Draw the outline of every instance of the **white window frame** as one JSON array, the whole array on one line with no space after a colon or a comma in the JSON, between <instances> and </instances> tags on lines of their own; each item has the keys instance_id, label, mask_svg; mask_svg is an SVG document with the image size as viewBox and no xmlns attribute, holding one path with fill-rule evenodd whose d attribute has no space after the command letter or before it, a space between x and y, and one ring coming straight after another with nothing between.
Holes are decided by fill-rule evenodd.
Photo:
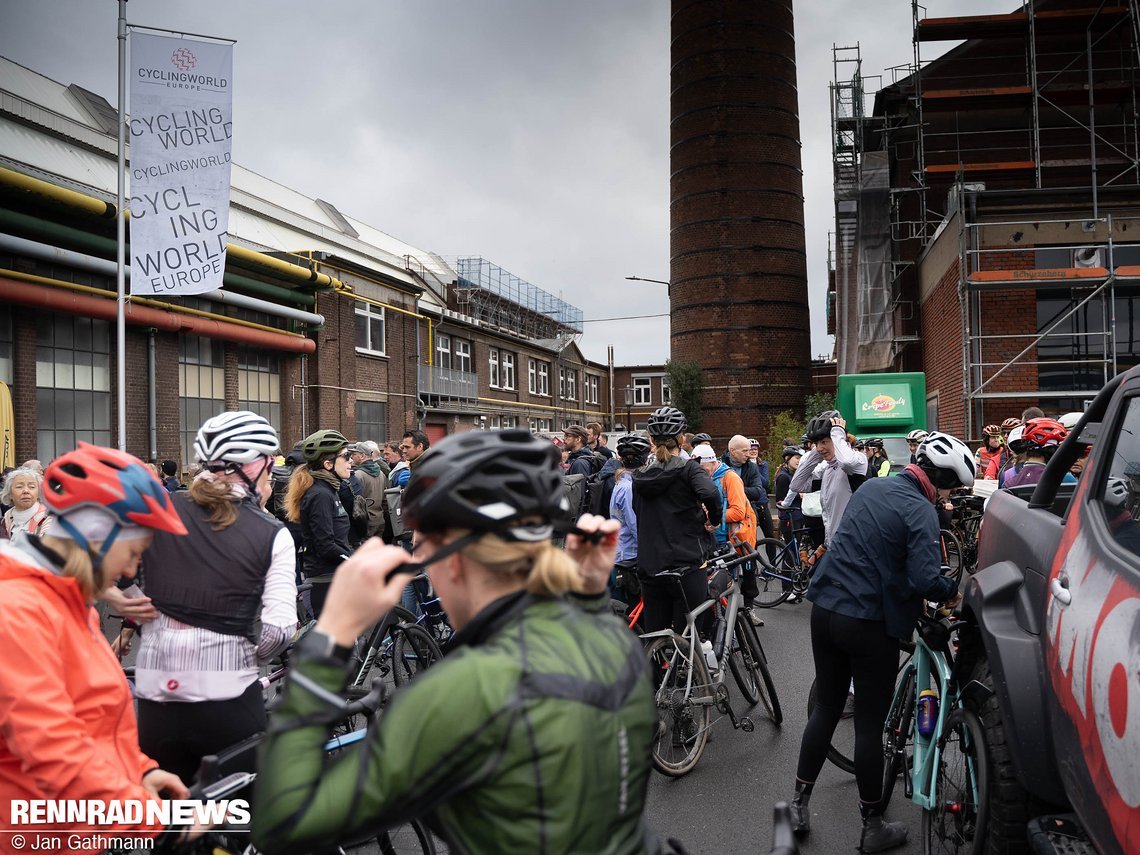
<instances>
[{"instance_id":1,"label":"white window frame","mask_svg":"<svg viewBox=\"0 0 1140 855\"><path fill-rule=\"evenodd\" d=\"M451 337L445 334L436 333L436 367L449 370L452 368L451 347Z\"/></svg>"},{"instance_id":2,"label":"white window frame","mask_svg":"<svg viewBox=\"0 0 1140 855\"><path fill-rule=\"evenodd\" d=\"M631 380L634 392L633 406L652 405L652 376L633 376Z\"/></svg>"},{"instance_id":3,"label":"white window frame","mask_svg":"<svg viewBox=\"0 0 1140 855\"><path fill-rule=\"evenodd\" d=\"M661 378L661 386L662 404L667 405L671 404L671 388L670 388L668 375L663 375Z\"/></svg>"},{"instance_id":4,"label":"white window frame","mask_svg":"<svg viewBox=\"0 0 1140 855\"><path fill-rule=\"evenodd\" d=\"M356 345L356 352L382 356L386 356L386 312L384 308L360 301L356 301L355 315L367 318L366 329L367 333L365 346ZM379 347L375 347L372 338L372 320L380 320L382 337ZM356 333L354 329L354 338Z\"/></svg>"},{"instance_id":5,"label":"white window frame","mask_svg":"<svg viewBox=\"0 0 1140 855\"><path fill-rule=\"evenodd\" d=\"M549 364L541 361L538 364L538 395L546 397L550 397L549 374Z\"/></svg>"},{"instance_id":6,"label":"white window frame","mask_svg":"<svg viewBox=\"0 0 1140 855\"><path fill-rule=\"evenodd\" d=\"M595 375L588 375L586 379L586 403L599 404L599 378Z\"/></svg>"},{"instance_id":7,"label":"white window frame","mask_svg":"<svg viewBox=\"0 0 1140 855\"><path fill-rule=\"evenodd\" d=\"M453 364L456 370L471 373L472 368L471 345L470 341L463 339L453 339Z\"/></svg>"},{"instance_id":8,"label":"white window frame","mask_svg":"<svg viewBox=\"0 0 1140 855\"><path fill-rule=\"evenodd\" d=\"M507 351L502 351L499 356L500 366L500 374L501 388L511 390L516 389L515 376L515 355Z\"/></svg>"},{"instance_id":9,"label":"white window frame","mask_svg":"<svg viewBox=\"0 0 1140 855\"><path fill-rule=\"evenodd\" d=\"M496 348L491 348L488 355L489 369L489 385L493 388L499 388L499 352ZM497 416L494 420L497 422Z\"/></svg>"},{"instance_id":10,"label":"white window frame","mask_svg":"<svg viewBox=\"0 0 1140 855\"><path fill-rule=\"evenodd\" d=\"M528 392L532 395L537 394L537 360L533 359L528 359ZM533 419L531 419L533 432L533 428Z\"/></svg>"}]
</instances>

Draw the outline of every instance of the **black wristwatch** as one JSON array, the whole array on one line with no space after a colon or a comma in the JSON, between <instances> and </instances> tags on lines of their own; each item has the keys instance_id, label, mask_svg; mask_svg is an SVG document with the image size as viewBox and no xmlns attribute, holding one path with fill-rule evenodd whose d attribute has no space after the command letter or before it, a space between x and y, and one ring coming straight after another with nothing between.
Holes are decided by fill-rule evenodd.
<instances>
[{"instance_id":1,"label":"black wristwatch","mask_svg":"<svg viewBox=\"0 0 1140 855\"><path fill-rule=\"evenodd\" d=\"M344 663L348 663L354 647L338 645L332 636L316 629L312 629L306 636L304 641L307 646L311 646L313 652L326 658L336 659Z\"/></svg>"}]
</instances>

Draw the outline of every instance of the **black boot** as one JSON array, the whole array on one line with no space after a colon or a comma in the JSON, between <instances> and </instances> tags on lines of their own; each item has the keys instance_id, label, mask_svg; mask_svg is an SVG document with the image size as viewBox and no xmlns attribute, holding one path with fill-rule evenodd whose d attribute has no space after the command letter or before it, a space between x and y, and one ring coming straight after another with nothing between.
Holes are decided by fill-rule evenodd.
<instances>
[{"instance_id":1,"label":"black boot","mask_svg":"<svg viewBox=\"0 0 1140 855\"><path fill-rule=\"evenodd\" d=\"M863 825L859 850L862 853L879 853L902 845L907 841L908 829L904 822L887 822L883 819L882 810L877 804L860 803Z\"/></svg>"},{"instance_id":2,"label":"black boot","mask_svg":"<svg viewBox=\"0 0 1140 855\"><path fill-rule=\"evenodd\" d=\"M810 830L810 821L809 800L815 783L806 783L797 779L795 787L795 793L790 805L790 813L794 833L798 836L806 836Z\"/></svg>"}]
</instances>

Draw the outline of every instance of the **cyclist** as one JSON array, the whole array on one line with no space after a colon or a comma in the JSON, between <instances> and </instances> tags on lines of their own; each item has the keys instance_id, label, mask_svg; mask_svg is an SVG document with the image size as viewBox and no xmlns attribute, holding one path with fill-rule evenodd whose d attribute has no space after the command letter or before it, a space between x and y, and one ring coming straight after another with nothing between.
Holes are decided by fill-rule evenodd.
<instances>
[{"instance_id":1,"label":"cyclist","mask_svg":"<svg viewBox=\"0 0 1140 855\"><path fill-rule=\"evenodd\" d=\"M776 476L775 485L780 533L781 538L786 542L790 542L795 530L803 527L803 516L800 510L802 500L798 494L792 494L790 505L786 508L782 506L789 495L789 486L793 476L801 461L802 451L797 446L789 445L784 448L782 453L783 463Z\"/></svg>"},{"instance_id":2,"label":"cyclist","mask_svg":"<svg viewBox=\"0 0 1140 855\"><path fill-rule=\"evenodd\" d=\"M1002 451L1003 438L1001 428L996 425L988 425L983 428L984 443L978 448L975 457L976 470L985 474L992 460L996 461L1000 467L1000 459Z\"/></svg>"},{"instance_id":3,"label":"cyclist","mask_svg":"<svg viewBox=\"0 0 1140 855\"><path fill-rule=\"evenodd\" d=\"M347 438L335 430L319 430L302 440L301 451L307 466L298 466L291 478L286 498L288 518L301 526L303 545L303 569L306 580L311 583L311 610L318 618L337 566L350 555L350 518L339 496L341 485L350 475L350 457Z\"/></svg>"},{"instance_id":4,"label":"cyclist","mask_svg":"<svg viewBox=\"0 0 1140 855\"><path fill-rule=\"evenodd\" d=\"M42 500L57 520L41 539L22 532L0 545L0 648L0 784L6 816L10 800L154 801L162 796L187 799L189 792L180 779L140 751L131 695L120 666L100 631L92 602L121 576L132 578L155 531L186 534L169 494L136 458L122 452L81 443L78 449L61 455L45 469ZM144 824L105 826L101 831L151 837L162 829ZM0 852L14 852L17 848L11 828L0 830ZM80 830L68 825L41 826L35 832ZM71 845L66 851L79 851L85 847Z\"/></svg>"},{"instance_id":5,"label":"cyclist","mask_svg":"<svg viewBox=\"0 0 1140 855\"><path fill-rule=\"evenodd\" d=\"M193 448L203 468L188 490L173 494L173 504L189 533L185 538L158 532L144 557L143 590L159 613L143 634L136 669L140 746L165 768L189 781L207 756L266 729L266 716L258 669L287 645L297 625L296 551L292 537L284 525L261 507L271 493L270 472L278 444L277 433L265 418L250 411L235 411L209 418L198 430Z\"/></svg>"},{"instance_id":6,"label":"cyclist","mask_svg":"<svg viewBox=\"0 0 1140 855\"><path fill-rule=\"evenodd\" d=\"M928 437L928 432L921 429L915 429L908 433L906 438L910 451L910 463L916 463L916 455L918 447Z\"/></svg>"},{"instance_id":7,"label":"cyclist","mask_svg":"<svg viewBox=\"0 0 1140 855\"><path fill-rule=\"evenodd\" d=\"M1025 458L1019 471L1006 477L1002 486L1005 489L1038 483L1047 463L1068 433L1058 421L1045 417L1032 419L1023 428L1022 440L1025 445ZM1076 479L1070 472L1066 472L1061 483L1075 483Z\"/></svg>"},{"instance_id":8,"label":"cyclist","mask_svg":"<svg viewBox=\"0 0 1140 855\"><path fill-rule=\"evenodd\" d=\"M825 546L840 522L853 491L866 477L867 461L865 456L851 448L848 443L844 420L836 410L829 410L812 419L807 428L808 439L816 445L803 456L789 487L791 493L809 492L816 465L821 462L827 464L822 474L821 499Z\"/></svg>"},{"instance_id":9,"label":"cyclist","mask_svg":"<svg viewBox=\"0 0 1140 855\"><path fill-rule=\"evenodd\" d=\"M865 448L869 451L868 460L867 477L887 477L890 473L891 462L886 453L884 440L880 438L870 438L865 441Z\"/></svg>"},{"instance_id":10,"label":"cyclist","mask_svg":"<svg viewBox=\"0 0 1140 855\"><path fill-rule=\"evenodd\" d=\"M622 465L615 473L614 480L615 484L609 506L609 515L621 524L617 548L616 561L633 562L637 557L637 518L633 508L632 493L632 471L644 467L651 449L648 440L637 434L628 434L619 438L616 445L617 453Z\"/></svg>"},{"instance_id":11,"label":"cyclist","mask_svg":"<svg viewBox=\"0 0 1140 855\"><path fill-rule=\"evenodd\" d=\"M632 472L633 506L638 519L638 557L643 596L642 622L646 632L672 627L679 632L685 627L685 614L708 598L707 578L702 568L709 534L721 523L723 514L720 496L710 477L695 459L684 460L680 456L680 437L686 426L685 415L676 408L665 406L653 411L646 426L655 447L655 454L646 467ZM659 573L680 570L684 599L679 597L676 583L670 579L658 579ZM702 616L700 629L704 633L711 622L711 610ZM703 445L694 438L694 456Z\"/></svg>"},{"instance_id":12,"label":"cyclist","mask_svg":"<svg viewBox=\"0 0 1140 855\"><path fill-rule=\"evenodd\" d=\"M578 530L603 536L598 544L571 532L565 553L552 546L552 519L561 515L565 492L556 448L522 429L450 435L423 456L408 486L402 510L419 536L416 557L429 566L430 579L457 631L452 652L400 692L370 730L365 744L330 761L321 747L330 729L319 723L337 715L337 693L345 684L344 662L355 639L397 603L407 576L387 574L413 558L402 550L372 540L339 569L318 626L299 644L283 705L274 714L261 758L251 840L260 851L312 851L412 817L427 815L452 852L646 852L647 840L642 821L655 716L651 685L638 639L611 613L605 591L620 525L589 514L578 521Z\"/></svg>"},{"instance_id":13,"label":"cyclist","mask_svg":"<svg viewBox=\"0 0 1140 855\"><path fill-rule=\"evenodd\" d=\"M957 602L957 582L941 573L936 498L946 499L953 488L972 486L976 472L973 454L963 442L944 433L932 432L919 447L917 464L909 464L898 477L871 480L855 493L806 594L813 603L811 633L817 685L817 702L802 737L792 809L794 827L802 835L810 829L808 801L845 705L852 679L855 691L855 763L863 826L860 851L877 853L904 843L908 832L905 824L884 822L882 806L882 731L894 690L900 639L910 637L925 600Z\"/></svg>"},{"instance_id":14,"label":"cyclist","mask_svg":"<svg viewBox=\"0 0 1140 855\"><path fill-rule=\"evenodd\" d=\"M988 480L996 480L1001 472L1009 467L1011 459L1016 455L1010 447L1010 436L1013 430L1021 426L1020 420L1011 417L1002 422L1000 427L1002 438L1002 444L1000 456L996 459L991 458L984 469L979 469L980 476Z\"/></svg>"}]
</instances>

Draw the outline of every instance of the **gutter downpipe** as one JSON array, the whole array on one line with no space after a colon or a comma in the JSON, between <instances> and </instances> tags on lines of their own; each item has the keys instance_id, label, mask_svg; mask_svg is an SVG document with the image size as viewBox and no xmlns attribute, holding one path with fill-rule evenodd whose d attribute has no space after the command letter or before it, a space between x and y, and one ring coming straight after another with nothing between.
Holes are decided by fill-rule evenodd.
<instances>
[{"instance_id":1,"label":"gutter downpipe","mask_svg":"<svg viewBox=\"0 0 1140 855\"><path fill-rule=\"evenodd\" d=\"M116 274L116 266L113 262L43 243L0 233L0 249L7 249L25 256L89 271L111 275ZM256 298L217 289L195 295L195 297L245 308L319 327L323 325L325 319L322 315L303 311ZM129 280L130 274L129 268L126 273Z\"/></svg>"},{"instance_id":2,"label":"gutter downpipe","mask_svg":"<svg viewBox=\"0 0 1140 855\"><path fill-rule=\"evenodd\" d=\"M127 447L126 436L126 324L125 320L126 304L125 248L126 244L124 211L125 207L126 157L125 153L126 101L126 55L127 45L126 0L118 0L117 38L118 42L118 104L117 127L117 207L115 213L116 231L116 358L118 433L118 449L125 452Z\"/></svg>"},{"instance_id":3,"label":"gutter downpipe","mask_svg":"<svg viewBox=\"0 0 1140 855\"><path fill-rule=\"evenodd\" d=\"M41 219L5 208L0 208L0 225L28 232L39 238L47 238L81 248L93 253L105 253L113 256L117 247L112 239ZM313 295L252 279L243 275L226 271L223 279L225 286L276 300L281 303L291 305L315 306L315 299Z\"/></svg>"},{"instance_id":4,"label":"gutter downpipe","mask_svg":"<svg viewBox=\"0 0 1140 855\"><path fill-rule=\"evenodd\" d=\"M157 462L157 415L156 392L156 331L153 327L148 330L148 419L150 458L151 462Z\"/></svg>"},{"instance_id":5,"label":"gutter downpipe","mask_svg":"<svg viewBox=\"0 0 1140 855\"><path fill-rule=\"evenodd\" d=\"M614 361L614 348L612 344L607 347L608 353L609 394L609 417L611 431L616 421L614 391L615 378Z\"/></svg>"}]
</instances>

